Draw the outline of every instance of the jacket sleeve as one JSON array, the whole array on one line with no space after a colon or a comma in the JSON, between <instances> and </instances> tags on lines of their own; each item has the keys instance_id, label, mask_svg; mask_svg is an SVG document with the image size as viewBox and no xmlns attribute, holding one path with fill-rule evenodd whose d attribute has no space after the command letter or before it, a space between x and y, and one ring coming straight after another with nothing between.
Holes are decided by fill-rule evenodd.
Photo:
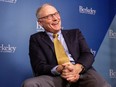
<instances>
[{"instance_id":1,"label":"jacket sleeve","mask_svg":"<svg viewBox=\"0 0 116 87\"><path fill-rule=\"evenodd\" d=\"M33 71L35 76L42 75L54 75L51 73L51 69L56 65L52 64L50 65L48 62L47 56L46 55L44 51L45 50L47 49L45 48L43 49L40 44L36 36L35 37L34 35L30 37L29 48L29 52L30 60L32 68Z\"/></svg>"},{"instance_id":2,"label":"jacket sleeve","mask_svg":"<svg viewBox=\"0 0 116 87\"><path fill-rule=\"evenodd\" d=\"M78 44L79 48L79 57L77 63L79 63L83 65L85 69L85 71L92 67L92 65L94 61L94 57L90 50L91 49L87 46L89 45L87 44L85 39L80 30L79 30L76 35L77 39L78 37L78 42L79 46Z\"/></svg>"}]
</instances>

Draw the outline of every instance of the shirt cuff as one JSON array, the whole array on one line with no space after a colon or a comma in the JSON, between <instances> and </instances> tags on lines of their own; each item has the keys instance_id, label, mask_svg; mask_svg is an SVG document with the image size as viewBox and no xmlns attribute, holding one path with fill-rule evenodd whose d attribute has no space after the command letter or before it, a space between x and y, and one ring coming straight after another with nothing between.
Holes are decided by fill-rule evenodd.
<instances>
[{"instance_id":1,"label":"shirt cuff","mask_svg":"<svg viewBox=\"0 0 116 87\"><path fill-rule=\"evenodd\" d=\"M57 75L61 75L59 74L61 73L57 72L56 68L59 66L55 66L51 71L52 74Z\"/></svg>"}]
</instances>

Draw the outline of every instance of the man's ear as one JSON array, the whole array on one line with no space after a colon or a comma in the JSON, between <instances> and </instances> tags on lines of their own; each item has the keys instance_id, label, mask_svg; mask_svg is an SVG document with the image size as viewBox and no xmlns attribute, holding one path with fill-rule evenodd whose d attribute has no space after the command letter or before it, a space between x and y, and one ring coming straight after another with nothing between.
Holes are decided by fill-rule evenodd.
<instances>
[{"instance_id":1,"label":"man's ear","mask_svg":"<svg viewBox=\"0 0 116 87\"><path fill-rule=\"evenodd\" d=\"M37 23L38 28L43 30L42 24L39 20Z\"/></svg>"},{"instance_id":2,"label":"man's ear","mask_svg":"<svg viewBox=\"0 0 116 87\"><path fill-rule=\"evenodd\" d=\"M42 25L41 21L38 21L38 25L41 26L42 26Z\"/></svg>"}]
</instances>

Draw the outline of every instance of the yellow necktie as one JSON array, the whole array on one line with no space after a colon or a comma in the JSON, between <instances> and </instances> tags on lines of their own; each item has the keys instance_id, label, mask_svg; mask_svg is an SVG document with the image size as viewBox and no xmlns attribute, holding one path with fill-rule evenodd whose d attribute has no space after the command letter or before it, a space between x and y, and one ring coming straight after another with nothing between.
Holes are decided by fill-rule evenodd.
<instances>
[{"instance_id":1,"label":"yellow necktie","mask_svg":"<svg viewBox=\"0 0 116 87\"><path fill-rule=\"evenodd\" d=\"M70 62L68 57L62 45L58 39L58 34L53 34L53 38L55 39L53 39L55 50L57 61L59 65L67 62Z\"/></svg>"}]
</instances>

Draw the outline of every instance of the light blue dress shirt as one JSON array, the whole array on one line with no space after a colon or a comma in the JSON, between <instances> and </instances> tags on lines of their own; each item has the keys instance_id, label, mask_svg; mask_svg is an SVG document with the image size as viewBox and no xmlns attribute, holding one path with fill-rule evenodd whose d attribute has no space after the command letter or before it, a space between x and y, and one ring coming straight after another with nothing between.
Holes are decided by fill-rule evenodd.
<instances>
[{"instance_id":1,"label":"light blue dress shirt","mask_svg":"<svg viewBox=\"0 0 116 87\"><path fill-rule=\"evenodd\" d=\"M74 64L75 64L74 60L69 52L69 51L66 44L63 36L60 30L57 34L58 34L58 39L64 47L64 49L70 61ZM59 74L56 70L57 66L55 67L50 71L55 75L59 75ZM53 41L53 33L49 32L46 32L52 41Z\"/></svg>"}]
</instances>

